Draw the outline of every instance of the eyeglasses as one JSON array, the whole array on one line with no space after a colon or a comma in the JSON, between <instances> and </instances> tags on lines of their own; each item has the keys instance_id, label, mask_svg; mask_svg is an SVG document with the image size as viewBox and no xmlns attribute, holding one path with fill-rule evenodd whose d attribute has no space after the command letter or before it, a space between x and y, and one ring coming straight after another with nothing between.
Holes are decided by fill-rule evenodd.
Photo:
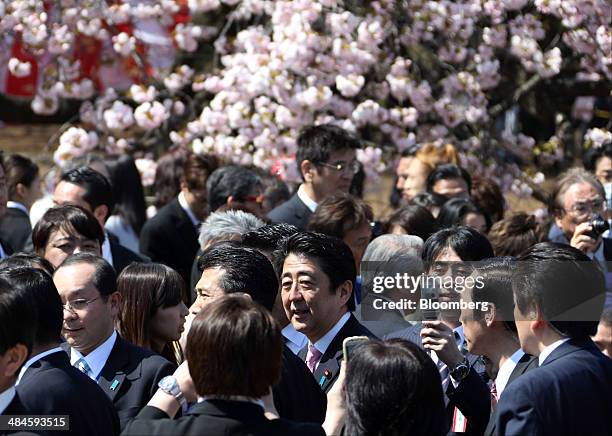
<instances>
[{"instance_id":1,"label":"eyeglasses","mask_svg":"<svg viewBox=\"0 0 612 436\"><path fill-rule=\"evenodd\" d=\"M360 165L357 160L353 160L352 162L346 163L341 162L333 164L322 162L320 162L317 164L334 170L338 172L342 172L348 169L350 173L354 175L358 173L360 169Z\"/></svg>"},{"instance_id":2,"label":"eyeglasses","mask_svg":"<svg viewBox=\"0 0 612 436\"><path fill-rule=\"evenodd\" d=\"M88 305L93 302L99 299L101 297L97 297L95 298L90 300L86 300L82 299L71 301L73 302L68 302L64 305L63 306L64 310L66 310L72 313L81 312L87 309Z\"/></svg>"},{"instance_id":3,"label":"eyeglasses","mask_svg":"<svg viewBox=\"0 0 612 436\"><path fill-rule=\"evenodd\" d=\"M258 204L262 204L264 200L264 195L262 194L257 195L259 196L248 196L244 197L244 201L247 202L254 202Z\"/></svg>"},{"instance_id":4,"label":"eyeglasses","mask_svg":"<svg viewBox=\"0 0 612 436\"><path fill-rule=\"evenodd\" d=\"M603 210L604 206L604 199L598 198L588 202L577 202L568 210L577 216L584 216L588 215L592 212L598 212Z\"/></svg>"}]
</instances>

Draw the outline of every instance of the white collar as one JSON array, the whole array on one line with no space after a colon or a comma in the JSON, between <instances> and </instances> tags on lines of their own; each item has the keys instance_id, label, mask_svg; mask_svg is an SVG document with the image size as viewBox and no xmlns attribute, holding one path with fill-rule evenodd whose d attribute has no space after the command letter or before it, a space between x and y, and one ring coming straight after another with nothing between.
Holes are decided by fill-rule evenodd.
<instances>
[{"instance_id":1,"label":"white collar","mask_svg":"<svg viewBox=\"0 0 612 436\"><path fill-rule=\"evenodd\" d=\"M324 336L315 343L314 342L314 347L322 353L320 354L324 354L334 338L349 319L351 314L348 312L344 314L339 320Z\"/></svg>"},{"instance_id":2,"label":"white collar","mask_svg":"<svg viewBox=\"0 0 612 436\"><path fill-rule=\"evenodd\" d=\"M2 246L1 242L0 244L0 259L4 258L5 256L6 258L6 253Z\"/></svg>"},{"instance_id":3,"label":"white collar","mask_svg":"<svg viewBox=\"0 0 612 436\"><path fill-rule=\"evenodd\" d=\"M2 415L4 411L10 404L13 400L16 394L16 391L14 386L12 386L7 389L4 392L0 393L0 415Z\"/></svg>"},{"instance_id":4,"label":"white collar","mask_svg":"<svg viewBox=\"0 0 612 436\"><path fill-rule=\"evenodd\" d=\"M303 184L301 184L298 189L297 194L299 199L307 206L310 211L314 213L316 210L318 206L318 204L307 195Z\"/></svg>"},{"instance_id":5,"label":"white collar","mask_svg":"<svg viewBox=\"0 0 612 436\"><path fill-rule=\"evenodd\" d=\"M499 369L495 381L498 398L500 397L507 384L512 373L520 359L522 358L525 353L520 347L504 363Z\"/></svg>"},{"instance_id":6,"label":"white collar","mask_svg":"<svg viewBox=\"0 0 612 436\"><path fill-rule=\"evenodd\" d=\"M246 402L258 405L265 411L265 406L264 401L260 398L252 398L244 396L235 395L231 396L222 396L208 395L203 397L198 397L197 402L200 403L206 401L214 400L233 401L237 401Z\"/></svg>"},{"instance_id":7,"label":"white collar","mask_svg":"<svg viewBox=\"0 0 612 436\"><path fill-rule=\"evenodd\" d=\"M70 362L73 366L79 359L84 358L90 368L92 373L90 376L91 379L97 382L99 376L109 357L115 343L118 334L114 330L107 340L86 356L83 356L78 350L71 348Z\"/></svg>"},{"instance_id":8,"label":"white collar","mask_svg":"<svg viewBox=\"0 0 612 436\"><path fill-rule=\"evenodd\" d=\"M29 216L29 212L25 205L24 205L21 203L9 200L8 202L7 200L6 207L9 208L18 209L22 211L27 215Z\"/></svg>"},{"instance_id":9,"label":"white collar","mask_svg":"<svg viewBox=\"0 0 612 436\"><path fill-rule=\"evenodd\" d=\"M540 366L542 366L548 356L557 348L566 342L570 340L570 339L571 338L568 337L560 339L559 340L551 344L544 348L540 354L538 358L539 367Z\"/></svg>"},{"instance_id":10,"label":"white collar","mask_svg":"<svg viewBox=\"0 0 612 436\"><path fill-rule=\"evenodd\" d=\"M108 234L105 230L104 232L104 240L101 249L102 253L102 257L111 265L114 266L113 262L113 258L109 239Z\"/></svg>"},{"instance_id":11,"label":"white collar","mask_svg":"<svg viewBox=\"0 0 612 436\"><path fill-rule=\"evenodd\" d=\"M307 344L308 340L306 336L296 330L290 322L281 330L281 334L289 341L286 344L291 350L294 354L298 354L299 351Z\"/></svg>"},{"instance_id":12,"label":"white collar","mask_svg":"<svg viewBox=\"0 0 612 436\"><path fill-rule=\"evenodd\" d=\"M183 192L181 191L178 196L178 201L181 207L189 217L197 231L199 231L199 229L201 222L195 215L193 212L186 199Z\"/></svg>"},{"instance_id":13,"label":"white collar","mask_svg":"<svg viewBox=\"0 0 612 436\"><path fill-rule=\"evenodd\" d=\"M30 366L39 360L51 354L58 352L63 352L62 348L56 347L51 349L44 352L38 354L32 357L22 366L15 384L15 386L18 386L24 374Z\"/></svg>"}]
</instances>

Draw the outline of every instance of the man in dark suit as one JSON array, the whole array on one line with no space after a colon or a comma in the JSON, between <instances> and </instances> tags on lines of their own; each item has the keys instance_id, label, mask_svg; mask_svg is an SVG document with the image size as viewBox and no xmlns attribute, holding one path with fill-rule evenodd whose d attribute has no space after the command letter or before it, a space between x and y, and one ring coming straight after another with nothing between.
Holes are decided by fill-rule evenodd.
<instances>
[{"instance_id":1,"label":"man in dark suit","mask_svg":"<svg viewBox=\"0 0 612 436\"><path fill-rule=\"evenodd\" d=\"M303 180L297 192L287 201L269 212L268 216L273 223L286 223L294 225L301 230L305 230L310 217L320 202L330 195L336 192L349 192L354 175L359 171L359 165L356 159L356 149L360 147L360 142L346 131L336 126L327 124L309 127L302 131L297 142L296 162Z\"/></svg>"},{"instance_id":2,"label":"man in dark suit","mask_svg":"<svg viewBox=\"0 0 612 436\"><path fill-rule=\"evenodd\" d=\"M281 277L281 296L286 314L296 330L308 337L308 344L298 354L306 363L320 387L327 393L337 379L343 357L342 348L344 338L352 336L376 337L358 322L352 314L355 304L352 293L356 278L355 262L350 248L340 239L326 235L308 232L302 232L291 236L284 240L280 247L275 253L275 266Z\"/></svg>"},{"instance_id":3,"label":"man in dark suit","mask_svg":"<svg viewBox=\"0 0 612 436\"><path fill-rule=\"evenodd\" d=\"M603 304L605 289L602 271L586 255L577 249L562 244L542 243L534 246L521 256L512 283L515 305L514 313L521 347L525 352L538 357L539 368L527 372L508 385L496 408L496 432L501 435L512 434L568 435L582 434L597 435L609 435L612 404L612 361L601 353L589 337L595 332Z\"/></svg>"},{"instance_id":4,"label":"man in dark suit","mask_svg":"<svg viewBox=\"0 0 612 436\"><path fill-rule=\"evenodd\" d=\"M89 253L79 253L69 256L55 271L54 282L64 305L63 334L66 340L66 350L69 354L71 364L97 383L102 390L113 403L119 416L121 428L145 405L156 391L158 382L165 376L171 374L175 366L159 355L131 344L121 338L114 329L114 320L117 315L120 296L116 290L116 278L112 267L103 259Z\"/></svg>"},{"instance_id":5,"label":"man in dark suit","mask_svg":"<svg viewBox=\"0 0 612 436\"><path fill-rule=\"evenodd\" d=\"M149 257L155 262L162 263L176 270L184 279L185 283L189 284L191 267L198 248L198 233L201 222L205 219L208 212L208 201L206 183L208 178L218 165L217 159L211 155L201 155L191 154L187 159L181 181L181 191L175 199L159 210L157 214L146 222L141 231L140 238L140 252Z\"/></svg>"},{"instance_id":6,"label":"man in dark suit","mask_svg":"<svg viewBox=\"0 0 612 436\"><path fill-rule=\"evenodd\" d=\"M0 276L0 278L0 332L0 415L18 415L31 413L22 403L14 387L20 369L26 360L32 348L35 333L37 313L36 309L32 302L31 292L23 286L15 286Z\"/></svg>"},{"instance_id":7,"label":"man in dark suit","mask_svg":"<svg viewBox=\"0 0 612 436\"><path fill-rule=\"evenodd\" d=\"M7 184L7 180L5 172L3 162L2 155L0 152L0 219L6 214L7 192L8 194ZM8 256L13 252L12 248L9 243L0 236L0 259Z\"/></svg>"},{"instance_id":8,"label":"man in dark suit","mask_svg":"<svg viewBox=\"0 0 612 436\"><path fill-rule=\"evenodd\" d=\"M206 305L194 320L186 351L188 360L181 365L173 375L162 382L158 391L148 404L126 428L123 435L164 434L180 434L206 436L229 435L259 435L274 436L297 435L325 435L323 429L319 423L297 423L278 418L271 399L270 388L280 377L281 349L281 336L277 325L270 312L243 294L234 293L233 295L224 295ZM197 402L183 417L172 419L186 401L193 403Z\"/></svg>"},{"instance_id":9,"label":"man in dark suit","mask_svg":"<svg viewBox=\"0 0 612 436\"><path fill-rule=\"evenodd\" d=\"M39 415L68 415L70 423L69 430L56 433L71 435L115 435L119 433L119 422L117 414L111 402L95 382L71 365L67 354L60 348L63 311L61 300L50 276L42 270L22 267L0 270L0 277L7 280L14 287L22 286L30 292L32 300L38 313L32 351L28 360L21 369L16 384L17 392L24 407L32 413Z\"/></svg>"},{"instance_id":10,"label":"man in dark suit","mask_svg":"<svg viewBox=\"0 0 612 436\"><path fill-rule=\"evenodd\" d=\"M198 265L202 272L201 277L196 286L197 298L190 310L197 315L206 305L223 295L235 293L246 293L254 300L272 312L278 290L278 281L271 263L264 255L255 249L244 247L234 242L225 242L212 245L198 258ZM287 346L283 346L280 382L273 387L274 402L281 418L297 421L322 423L325 417L326 407L326 398L313 379L305 364Z\"/></svg>"},{"instance_id":11,"label":"man in dark suit","mask_svg":"<svg viewBox=\"0 0 612 436\"><path fill-rule=\"evenodd\" d=\"M106 221L111 214L114 206L113 193L111 185L103 175L89 167L84 166L69 171L63 174L53 194L53 200L56 205L72 204L80 206L92 213L96 218L103 230ZM119 244L117 238L104 230L105 239L101 248L103 258L113 266L118 274L132 262L143 262L147 259Z\"/></svg>"},{"instance_id":12,"label":"man in dark suit","mask_svg":"<svg viewBox=\"0 0 612 436\"><path fill-rule=\"evenodd\" d=\"M4 163L8 187L8 200L6 204L6 214L0 218L0 240L4 241L16 251L33 251L31 238L32 228L29 216L29 210L34 202L41 196L39 173L38 166L28 158L15 154L8 157Z\"/></svg>"}]
</instances>

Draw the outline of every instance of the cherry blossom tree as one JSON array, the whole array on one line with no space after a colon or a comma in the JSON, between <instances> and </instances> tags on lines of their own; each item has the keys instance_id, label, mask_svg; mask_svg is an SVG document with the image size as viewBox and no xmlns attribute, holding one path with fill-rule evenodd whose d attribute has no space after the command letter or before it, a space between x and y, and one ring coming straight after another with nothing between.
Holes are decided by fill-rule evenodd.
<instances>
[{"instance_id":1,"label":"cherry blossom tree","mask_svg":"<svg viewBox=\"0 0 612 436\"><path fill-rule=\"evenodd\" d=\"M283 1L243 0L171 0L149 1L57 0L3 0L0 4L1 53L5 53L4 92L18 98L30 98L33 112L52 115L66 99L83 99L79 115L57 136L56 163L99 147L115 153L134 152L142 171L150 175L155 155L171 144L182 144L199 153L214 152L241 164L253 164L275 172L288 181L298 180L294 160L298 130L313 123L335 123L357 134L366 145L358 154L368 176L375 178L402 150L422 142L453 143L461 150L463 164L473 171L496 179L504 189L527 195L542 181L542 172L527 174L525 168L551 168L576 153L576 132L587 133L577 142L596 147L611 140L609 118L590 130L596 98L609 99L612 80L612 6L608 0L390 0L368 1L304 0Z\"/></svg>"}]
</instances>

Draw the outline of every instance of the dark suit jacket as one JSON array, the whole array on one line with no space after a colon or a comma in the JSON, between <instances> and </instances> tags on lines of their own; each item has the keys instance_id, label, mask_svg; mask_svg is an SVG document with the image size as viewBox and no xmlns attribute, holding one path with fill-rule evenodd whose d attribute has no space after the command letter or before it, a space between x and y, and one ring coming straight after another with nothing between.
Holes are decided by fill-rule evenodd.
<instances>
[{"instance_id":1,"label":"dark suit jacket","mask_svg":"<svg viewBox=\"0 0 612 436\"><path fill-rule=\"evenodd\" d=\"M9 256L14 253L14 251L11 245L6 241L0 238L0 244L1 244L6 256Z\"/></svg>"},{"instance_id":2,"label":"dark suit jacket","mask_svg":"<svg viewBox=\"0 0 612 436\"><path fill-rule=\"evenodd\" d=\"M98 435L103 436L119 434L119 420L116 412L111 402L95 382L71 365L67 354L63 352L57 352L46 356L37 361L27 369L17 387L17 391L23 404L31 413L41 415L70 415L69 431L63 431L49 432L50 434L79 436L84 435L93 436Z\"/></svg>"},{"instance_id":3,"label":"dark suit jacket","mask_svg":"<svg viewBox=\"0 0 612 436\"><path fill-rule=\"evenodd\" d=\"M345 338L353 336L367 336L371 338L376 338L375 335L357 321L353 314L350 314L349 319L333 339L325 352L322 356L314 373L315 380L326 394L331 388L339 375L340 365L343 359L343 353L342 346ZM298 354L299 358L303 361L305 361L308 349L306 345Z\"/></svg>"},{"instance_id":4,"label":"dark suit jacket","mask_svg":"<svg viewBox=\"0 0 612 436\"><path fill-rule=\"evenodd\" d=\"M33 250L31 238L32 229L30 220L28 215L20 209L14 208L7 208L4 216L0 220L0 240L4 241L15 251L31 251Z\"/></svg>"},{"instance_id":5,"label":"dark suit jacket","mask_svg":"<svg viewBox=\"0 0 612 436\"><path fill-rule=\"evenodd\" d=\"M119 417L121 430L145 406L157 390L159 381L164 377L173 373L176 366L160 356L150 351L136 346L118 336L107 361L100 374L97 384L113 403Z\"/></svg>"},{"instance_id":6,"label":"dark suit jacket","mask_svg":"<svg viewBox=\"0 0 612 436\"><path fill-rule=\"evenodd\" d=\"M171 419L162 411L154 407L148 406L143 409L133 421L129 423L122 434L123 436L164 435L209 436L238 436L242 435L257 436L324 436L325 434L321 426L317 424L310 424L296 423L282 419L274 420L269 420L265 417L263 409L258 405L251 403L239 401L209 400L194 405L185 416L175 419Z\"/></svg>"},{"instance_id":7,"label":"dark suit jacket","mask_svg":"<svg viewBox=\"0 0 612 436\"><path fill-rule=\"evenodd\" d=\"M281 223L286 223L294 225L301 230L305 230L312 213L308 207L302 202L296 192L290 199L278 206L268 213L268 217L274 224Z\"/></svg>"},{"instance_id":8,"label":"dark suit jacket","mask_svg":"<svg viewBox=\"0 0 612 436\"><path fill-rule=\"evenodd\" d=\"M610 421L610 413L612 409L612 360L601 353L589 338L571 339L554 350L545 360L540 367L524 374L505 389L496 408L496 430L498 435L609 435L611 430Z\"/></svg>"},{"instance_id":9,"label":"dark suit jacket","mask_svg":"<svg viewBox=\"0 0 612 436\"><path fill-rule=\"evenodd\" d=\"M446 410L449 424L453 421L454 408L457 407L467 419L467 425L465 434L478 435L482 434L487 424L490 413L490 398L487 402L483 402L483 394L489 395L490 391L485 387L488 380L484 365L479 356L470 353L463 349L462 352L469 362L471 369L468 378L475 382L467 384L456 393L450 381L444 394L449 400ZM414 343L421 348L423 347L420 332L422 328L422 322L418 323L401 331L396 332L386 336L385 339L396 338L400 338L408 340ZM454 401L458 398L465 398L467 397L472 398L476 400L468 403L458 404ZM479 418L470 420L467 416L478 417ZM460 408L468 406L467 411ZM483 383L477 383L479 378ZM475 386L477 390L471 391Z\"/></svg>"},{"instance_id":10,"label":"dark suit jacket","mask_svg":"<svg viewBox=\"0 0 612 436\"><path fill-rule=\"evenodd\" d=\"M149 262L150 260L128 249L120 244L117 237L108 231L109 241L113 262L113 266L118 276L124 268L134 262Z\"/></svg>"},{"instance_id":11,"label":"dark suit jacket","mask_svg":"<svg viewBox=\"0 0 612 436\"><path fill-rule=\"evenodd\" d=\"M538 368L538 358L525 353L517 363L509 378L506 387L517 378L526 372L536 368ZM494 436L496 428L495 425L496 416L494 412L488 422L484 435L487 436Z\"/></svg>"},{"instance_id":12,"label":"dark suit jacket","mask_svg":"<svg viewBox=\"0 0 612 436\"><path fill-rule=\"evenodd\" d=\"M298 422L312 422L323 423L325 418L327 403L327 398L314 379L310 371L304 362L290 350L287 346L283 345L283 360L282 365L281 380L273 389L273 394L275 406L281 418Z\"/></svg>"},{"instance_id":13,"label":"dark suit jacket","mask_svg":"<svg viewBox=\"0 0 612 436\"><path fill-rule=\"evenodd\" d=\"M190 284L190 273L193 260L199 247L197 231L189 217L181 207L177 198L159 210L157 214L145 223L140 234L140 252L150 258L154 262L162 263L176 270L183 278L186 284Z\"/></svg>"}]
</instances>

